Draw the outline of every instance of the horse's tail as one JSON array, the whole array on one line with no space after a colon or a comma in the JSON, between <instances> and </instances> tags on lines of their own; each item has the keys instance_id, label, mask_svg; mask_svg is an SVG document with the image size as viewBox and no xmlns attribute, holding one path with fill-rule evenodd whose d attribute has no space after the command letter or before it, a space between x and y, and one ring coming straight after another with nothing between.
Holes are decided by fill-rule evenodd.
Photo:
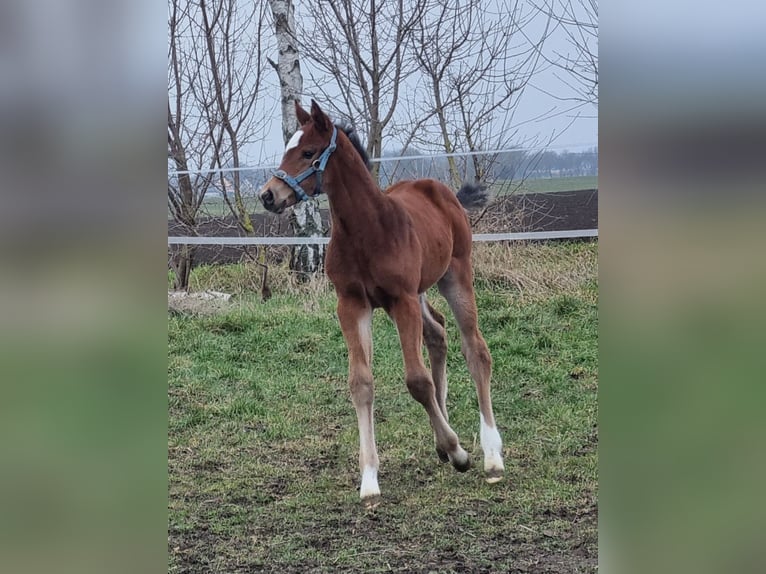
<instances>
[{"instance_id":1,"label":"horse's tail","mask_svg":"<svg viewBox=\"0 0 766 574\"><path fill-rule=\"evenodd\" d=\"M484 207L490 201L490 195L485 185L477 184L473 184L465 182L457 193L457 198L463 207L468 210Z\"/></svg>"}]
</instances>

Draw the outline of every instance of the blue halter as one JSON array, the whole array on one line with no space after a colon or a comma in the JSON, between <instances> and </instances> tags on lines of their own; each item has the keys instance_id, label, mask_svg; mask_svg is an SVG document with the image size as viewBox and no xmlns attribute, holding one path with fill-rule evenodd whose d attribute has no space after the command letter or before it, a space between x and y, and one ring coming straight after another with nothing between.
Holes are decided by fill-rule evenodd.
<instances>
[{"instance_id":1,"label":"blue halter","mask_svg":"<svg viewBox=\"0 0 766 574\"><path fill-rule=\"evenodd\" d=\"M289 175L283 170L278 170L273 172L273 176L285 182L293 190L298 201L307 201L310 197L299 184L304 181L316 173L317 179L313 195L314 196L321 194L321 177L330 156L336 148L337 129L334 125L330 142L328 146L317 159L312 162L311 166L303 172L294 177Z\"/></svg>"}]
</instances>

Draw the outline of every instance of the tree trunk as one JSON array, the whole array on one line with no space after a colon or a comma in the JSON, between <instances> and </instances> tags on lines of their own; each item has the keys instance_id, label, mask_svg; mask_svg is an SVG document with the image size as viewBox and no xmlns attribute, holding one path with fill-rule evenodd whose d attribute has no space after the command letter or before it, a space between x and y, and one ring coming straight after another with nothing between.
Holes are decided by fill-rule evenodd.
<instances>
[{"instance_id":1,"label":"tree trunk","mask_svg":"<svg viewBox=\"0 0 766 574\"><path fill-rule=\"evenodd\" d=\"M373 119L371 122L369 138L367 149L368 156L372 158L377 158L382 156L382 149L383 127L379 120ZM379 178L380 172L380 162L376 162L371 164L371 174L376 183L380 184Z\"/></svg>"},{"instance_id":2,"label":"tree trunk","mask_svg":"<svg viewBox=\"0 0 766 574\"><path fill-rule=\"evenodd\" d=\"M278 63L272 63L280 79L283 139L285 144L299 127L295 113L294 102L299 101L302 90L302 79L295 33L294 8L292 0L268 0L273 15L278 46ZM310 200L297 204L293 209L293 215L290 219L295 236L303 237L323 237L323 231L318 200ZM298 279L305 280L321 269L325 250L323 244L299 245L291 247L290 269L298 273Z\"/></svg>"},{"instance_id":3,"label":"tree trunk","mask_svg":"<svg viewBox=\"0 0 766 574\"><path fill-rule=\"evenodd\" d=\"M193 264L194 252L194 247L186 245L181 245L173 254L172 264L175 275L173 286L174 290L188 291L189 287L190 275Z\"/></svg>"}]
</instances>

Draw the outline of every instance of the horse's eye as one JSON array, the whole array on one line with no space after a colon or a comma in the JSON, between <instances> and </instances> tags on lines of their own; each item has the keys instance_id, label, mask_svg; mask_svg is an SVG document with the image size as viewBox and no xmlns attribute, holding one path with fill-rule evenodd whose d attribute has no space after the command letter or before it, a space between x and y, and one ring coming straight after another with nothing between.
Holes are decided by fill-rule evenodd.
<instances>
[{"instance_id":1,"label":"horse's eye","mask_svg":"<svg viewBox=\"0 0 766 574\"><path fill-rule=\"evenodd\" d=\"M302 156L306 159L310 159L314 156L315 152L313 151L305 150L307 151L303 151Z\"/></svg>"}]
</instances>

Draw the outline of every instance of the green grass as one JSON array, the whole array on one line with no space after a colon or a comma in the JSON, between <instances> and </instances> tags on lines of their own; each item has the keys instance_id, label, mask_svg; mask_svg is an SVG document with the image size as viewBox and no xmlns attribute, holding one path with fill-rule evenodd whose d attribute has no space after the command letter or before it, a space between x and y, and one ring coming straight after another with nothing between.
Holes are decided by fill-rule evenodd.
<instances>
[{"instance_id":1,"label":"green grass","mask_svg":"<svg viewBox=\"0 0 766 574\"><path fill-rule=\"evenodd\" d=\"M539 179L527 179L522 182L508 181L498 181L493 186L493 190L495 194L515 193L521 194L526 193L546 193L587 189L598 189L598 176L580 176L578 177L563 177Z\"/></svg>"},{"instance_id":2,"label":"green grass","mask_svg":"<svg viewBox=\"0 0 766 574\"><path fill-rule=\"evenodd\" d=\"M204 217L226 217L231 215L231 210L225 202L223 198L211 197L207 197L200 206L199 216ZM247 209L248 213L267 213L260 201L255 197L243 197L243 202ZM320 197L320 207L324 209L328 208L326 197ZM172 219L172 213L168 208L168 219Z\"/></svg>"},{"instance_id":3,"label":"green grass","mask_svg":"<svg viewBox=\"0 0 766 574\"><path fill-rule=\"evenodd\" d=\"M168 319L169 471L169 572L506 572L511 571L594 572L596 568L597 432L597 322L596 243L564 243L556 245L484 248L477 255L476 285L481 327L494 359L493 400L506 454L506 479L491 486L483 481L475 392L462 357L454 320L439 295L430 297L435 307L447 314L449 343L448 371L450 423L478 465L463 475L438 462L426 414L405 390L396 329L381 310L374 317L375 412L383 503L376 511L365 511L358 500L357 428L346 384L346 350L335 316L335 298L325 283L303 291L274 288L276 295L264 304L245 294L226 311L213 314L175 314ZM513 264L516 272L497 268Z\"/></svg>"}]
</instances>

